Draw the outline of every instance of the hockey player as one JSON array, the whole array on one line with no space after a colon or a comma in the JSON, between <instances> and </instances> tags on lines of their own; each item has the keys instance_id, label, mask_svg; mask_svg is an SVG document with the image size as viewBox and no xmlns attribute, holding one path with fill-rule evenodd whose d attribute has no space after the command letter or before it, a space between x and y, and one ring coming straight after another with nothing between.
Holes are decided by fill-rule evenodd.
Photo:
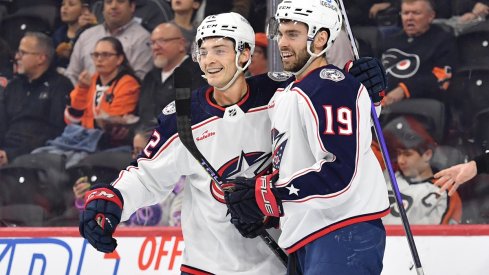
<instances>
[{"instance_id":1,"label":"hockey player","mask_svg":"<svg viewBox=\"0 0 489 275\"><path fill-rule=\"evenodd\" d=\"M188 182L184 190L182 212L182 229L186 245L183 257L182 274L285 274L286 270L277 258L259 238L249 239L240 236L255 237L265 227L272 226L273 222L265 224L261 221L246 224L235 222L236 230L231 223L223 193L182 144L176 130L175 104L171 104L164 108L159 118L159 126L134 166L128 167L111 186L94 188L86 197L86 205L80 221L80 233L97 249L104 252L114 251L116 242L112 235L120 220L126 220L137 208L157 203L171 192L174 184L183 174ZM265 173L271 162L270 122L267 112L267 105L277 87L289 82L275 82L265 75L245 79L243 72L247 67L254 49L254 33L248 22L238 14L228 13L207 17L199 27L196 38L197 49L196 58L210 86L198 89L192 93L192 127L197 147L223 178L252 177Z\"/></svg>"},{"instance_id":2,"label":"hockey player","mask_svg":"<svg viewBox=\"0 0 489 275\"><path fill-rule=\"evenodd\" d=\"M272 125L273 153L272 157L273 173L253 179L237 178L225 193L225 198L232 214L245 222L261 221L264 216L279 217L282 231L278 244L290 253L288 271L294 274L356 274L381 274L386 235L381 218L389 213L389 204L386 186L380 166L371 149L370 99L365 87L350 75L327 62L323 55L331 46L341 28L342 20L339 8L334 0L284 0L278 6L276 16L270 21L269 34L277 39L284 69L294 73L297 80L289 84L285 89L279 88L268 105Z\"/></svg>"},{"instance_id":3,"label":"hockey player","mask_svg":"<svg viewBox=\"0 0 489 275\"><path fill-rule=\"evenodd\" d=\"M127 220L138 208L160 202L172 191L174 184L183 174L187 180L184 190L181 221L186 246L183 255L182 274L285 274L285 267L259 238L243 238L230 222L223 194L181 142L177 133L174 101L163 109L159 119L159 125L137 161L137 165L128 167L111 186L95 189L88 193L79 232L97 249L104 252L114 251L116 243L111 234L120 220ZM264 173L270 164L271 144L269 137L270 123L267 114L267 103L280 83L269 79L266 75L246 80L243 72L249 65L254 48L254 33L248 22L241 16L234 12L207 17L199 27L196 38L198 49L196 58L210 86L202 87L192 93L192 126L197 147L223 178L242 176L252 177ZM252 228L241 228L243 234L252 233Z\"/></svg>"}]
</instances>

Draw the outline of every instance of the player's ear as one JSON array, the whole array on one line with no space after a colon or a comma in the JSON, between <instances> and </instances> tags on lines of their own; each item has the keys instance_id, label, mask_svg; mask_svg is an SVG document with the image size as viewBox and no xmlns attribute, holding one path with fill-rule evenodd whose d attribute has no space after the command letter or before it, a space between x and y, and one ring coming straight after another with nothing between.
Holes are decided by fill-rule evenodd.
<instances>
[{"instance_id":1,"label":"player's ear","mask_svg":"<svg viewBox=\"0 0 489 275\"><path fill-rule=\"evenodd\" d=\"M321 52L327 45L327 41L328 43L329 35L328 33L324 28L317 33L316 34L313 41L313 48L315 52Z\"/></svg>"},{"instance_id":2,"label":"player's ear","mask_svg":"<svg viewBox=\"0 0 489 275\"><path fill-rule=\"evenodd\" d=\"M243 64L242 65L246 64L251 57L250 49L248 48L246 48L242 51L241 51L239 59L239 64Z\"/></svg>"}]
</instances>

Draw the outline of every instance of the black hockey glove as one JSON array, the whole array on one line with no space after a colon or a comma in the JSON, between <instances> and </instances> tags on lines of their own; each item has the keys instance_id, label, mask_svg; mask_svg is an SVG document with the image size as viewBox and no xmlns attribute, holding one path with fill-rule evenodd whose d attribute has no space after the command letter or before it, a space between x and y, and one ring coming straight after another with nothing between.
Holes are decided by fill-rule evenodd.
<instances>
[{"instance_id":1,"label":"black hockey glove","mask_svg":"<svg viewBox=\"0 0 489 275\"><path fill-rule=\"evenodd\" d=\"M345 70L357 78L366 88L374 104L379 104L382 100L385 95L385 91L387 86L386 74L384 68L379 60L375 58L369 57L363 57L352 62L348 62L345 66Z\"/></svg>"},{"instance_id":2,"label":"black hockey glove","mask_svg":"<svg viewBox=\"0 0 489 275\"><path fill-rule=\"evenodd\" d=\"M280 219L276 217L268 217L263 221L261 221L253 223L246 223L242 222L237 218L231 216L231 222L237 229L243 237L248 238L254 238L258 236L267 229L273 227L278 228L279 226L279 221Z\"/></svg>"},{"instance_id":3,"label":"black hockey glove","mask_svg":"<svg viewBox=\"0 0 489 275\"><path fill-rule=\"evenodd\" d=\"M252 224L253 223L262 222L265 216L278 217L283 216L283 209L281 201L277 196L275 188L273 184L278 178L278 174L272 174L250 179L249 178L239 177L228 183L223 184L222 186L225 192L225 197L226 203L231 213L232 217L238 218L240 222Z\"/></svg>"},{"instance_id":4,"label":"black hockey glove","mask_svg":"<svg viewBox=\"0 0 489 275\"><path fill-rule=\"evenodd\" d=\"M85 194L85 208L80 216L79 230L82 237L86 238L91 245L99 251L107 253L114 251L117 245L117 241L112 236L116 228L120 221L123 207L123 199L121 193L117 189L110 185L100 185L95 185Z\"/></svg>"}]
</instances>

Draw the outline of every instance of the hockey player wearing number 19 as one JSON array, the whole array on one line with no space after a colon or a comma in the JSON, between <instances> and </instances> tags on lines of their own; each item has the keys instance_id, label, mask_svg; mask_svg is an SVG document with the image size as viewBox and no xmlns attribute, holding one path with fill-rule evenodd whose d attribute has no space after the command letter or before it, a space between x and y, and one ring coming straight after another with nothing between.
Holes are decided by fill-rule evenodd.
<instances>
[{"instance_id":1,"label":"hockey player wearing number 19","mask_svg":"<svg viewBox=\"0 0 489 275\"><path fill-rule=\"evenodd\" d=\"M109 186L94 186L87 194L85 209L82 213L80 223L80 232L98 251L111 252L118 246L113 234L119 222L127 219L139 208L159 202L172 192L175 183L182 174L186 176L181 219L185 245L181 268L182 274L215 274L278 275L287 273L285 267L260 238L252 238L261 234L264 228L278 224L278 218L243 223L236 219L233 213L229 216L223 193L185 146L177 132L175 105L174 101L164 108L159 117L159 124L136 163L120 173L119 177ZM195 57L210 85L193 91L191 95L192 135L197 148L223 179L234 179L238 177L252 178L267 173L271 164L271 156L270 121L267 113L268 103L278 87L285 87L286 82L278 82L265 75L244 79L244 71L249 64L254 48L254 33L249 23L241 16L235 13L226 13L207 17L197 29ZM359 70L359 77L372 74ZM360 69L365 67L369 63L360 63Z\"/></svg>"},{"instance_id":2,"label":"hockey player wearing number 19","mask_svg":"<svg viewBox=\"0 0 489 275\"><path fill-rule=\"evenodd\" d=\"M323 54L330 48L342 25L340 10L334 0L285 0L278 5L277 12L268 27L269 35L277 40L284 69L295 74L296 80L285 88L279 88L269 103L269 114L272 125L273 151L272 159L273 173L255 180L239 179L225 196L232 213L244 222L252 222L267 217L281 217L281 235L277 243L289 253L289 273L294 274L318 275L323 274L346 275L381 274L386 235L381 218L389 213L389 203L386 185L380 166L371 149L371 101L365 87L349 74L328 63Z\"/></svg>"}]
</instances>

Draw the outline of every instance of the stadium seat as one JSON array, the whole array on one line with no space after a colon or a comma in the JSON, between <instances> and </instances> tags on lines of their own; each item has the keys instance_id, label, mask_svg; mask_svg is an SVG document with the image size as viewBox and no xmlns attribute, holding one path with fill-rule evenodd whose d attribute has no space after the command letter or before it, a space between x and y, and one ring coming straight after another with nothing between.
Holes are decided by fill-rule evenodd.
<instances>
[{"instance_id":1,"label":"stadium seat","mask_svg":"<svg viewBox=\"0 0 489 275\"><path fill-rule=\"evenodd\" d=\"M28 204L37 205L43 208L46 212L46 218L57 216L65 211L66 207L66 196L71 190L71 186L67 185L68 178L64 166L64 156L55 154L27 154L16 158L9 165L0 168L0 187L2 191L0 194L0 206L16 204Z\"/></svg>"},{"instance_id":2,"label":"stadium seat","mask_svg":"<svg viewBox=\"0 0 489 275\"><path fill-rule=\"evenodd\" d=\"M445 106L442 102L432 99L425 99L417 98L413 99L403 100L394 104L390 105L382 110L380 118L382 125L386 125L391 120L399 116L406 115L410 115L416 118L420 122L427 127L427 129L438 143L442 141L444 137L446 121L445 114Z\"/></svg>"},{"instance_id":3,"label":"stadium seat","mask_svg":"<svg viewBox=\"0 0 489 275\"><path fill-rule=\"evenodd\" d=\"M484 23L472 28L471 28L461 34L457 38L457 42L459 53L459 61L461 66L478 66L476 65L487 66L489 63L489 23Z\"/></svg>"},{"instance_id":4,"label":"stadium seat","mask_svg":"<svg viewBox=\"0 0 489 275\"><path fill-rule=\"evenodd\" d=\"M52 31L53 25L45 18L39 16L35 14L32 14L21 12L10 15L4 18L1 24L2 28L1 29L0 34L5 40L11 49L16 50L18 47L20 40L26 32L41 32L45 33L49 35Z\"/></svg>"},{"instance_id":5,"label":"stadium seat","mask_svg":"<svg viewBox=\"0 0 489 275\"><path fill-rule=\"evenodd\" d=\"M449 90L447 91L449 107L454 119L457 120L462 132L470 132L472 136L474 134L471 130L474 123L475 116L484 109L489 107L489 63L484 66L472 66L459 69L454 75L451 82Z\"/></svg>"},{"instance_id":6,"label":"stadium seat","mask_svg":"<svg viewBox=\"0 0 489 275\"><path fill-rule=\"evenodd\" d=\"M27 226L34 227L43 226L46 216L46 212L44 208L38 205L30 204L10 204L12 205L0 206L0 227L10 227Z\"/></svg>"},{"instance_id":7,"label":"stadium seat","mask_svg":"<svg viewBox=\"0 0 489 275\"><path fill-rule=\"evenodd\" d=\"M83 159L77 164L69 168L68 171L72 185L80 177L87 176L89 181L93 184L100 183L106 184L110 183L118 177L120 171L128 166L131 161L131 156L129 152L108 151L104 151L89 155Z\"/></svg>"}]
</instances>

